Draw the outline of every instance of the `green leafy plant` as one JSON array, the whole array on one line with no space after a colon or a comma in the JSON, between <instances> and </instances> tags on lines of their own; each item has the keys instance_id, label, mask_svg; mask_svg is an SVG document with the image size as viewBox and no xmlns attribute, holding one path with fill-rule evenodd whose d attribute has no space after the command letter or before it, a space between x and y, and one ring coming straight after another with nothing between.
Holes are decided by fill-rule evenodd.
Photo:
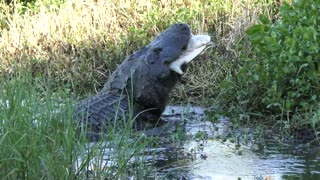
<instances>
[{"instance_id":1,"label":"green leafy plant","mask_svg":"<svg viewBox=\"0 0 320 180\"><path fill-rule=\"evenodd\" d=\"M229 89L236 92L234 97L247 111L256 112L267 115L274 115L278 117L289 119L295 114L305 113L316 107L320 98L319 88L320 68L319 64L320 58L320 33L320 0L297 0L290 5L285 3L280 7L278 19L271 20L262 14L259 18L260 23L251 27L247 31L248 38L254 50L248 57L243 57L240 66L239 72L230 79L222 84L225 89Z\"/></svg>"}]
</instances>

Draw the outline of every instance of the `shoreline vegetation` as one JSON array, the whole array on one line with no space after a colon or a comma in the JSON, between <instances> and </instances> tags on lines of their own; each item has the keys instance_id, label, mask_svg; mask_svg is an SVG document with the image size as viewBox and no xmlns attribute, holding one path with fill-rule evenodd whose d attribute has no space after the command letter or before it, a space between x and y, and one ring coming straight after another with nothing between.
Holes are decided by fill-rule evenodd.
<instances>
[{"instance_id":1,"label":"shoreline vegetation","mask_svg":"<svg viewBox=\"0 0 320 180\"><path fill-rule=\"evenodd\" d=\"M208 33L212 38L216 47L209 49L191 63L186 76L186 81L179 85L172 94L172 104L187 103L209 107L207 115L213 122L222 116L231 117L234 127L242 125L255 126L263 132L265 127L281 134L276 137L281 141L292 139L313 143L319 143L319 86L318 82L319 78L318 65L314 63L319 59L319 40L320 32L314 28L320 20L314 19L304 27L299 13L307 17L316 8L314 17L320 17L317 11L320 1L298 1L293 8L284 1L260 0L237 1L231 0L224 1L196 0L152 0L78 1L74 0L62 1L39 0L26 2L12 1L8 4L4 1L0 2L0 140L0 177L6 179L52 179L59 177L70 179L88 176L86 169L88 163L101 148L87 148L84 140L76 141L75 133L72 127L72 105L78 100L100 91L108 77L127 56L150 42L152 38L172 24L178 22L189 23L194 34ZM122 157L116 163L118 168L98 167L89 177L124 178L133 176L146 177L156 170L143 164L143 158L130 165L132 171L128 171L126 166L134 154L143 154L145 147L156 142L140 137L132 146L128 143L130 130L118 131L114 129L108 136L119 149L117 156ZM287 22L286 12L292 12L297 21ZM54 113L59 108L68 113L63 122L59 113ZM78 158L84 156L79 169L73 168ZM311 12L303 12L302 8L309 8ZM287 28L291 22L295 26L291 29ZM311 46L300 46L300 41ZM86 151L88 155L83 155L80 151ZM279 52L291 52L286 55ZM282 29L293 30L288 32Z\"/></svg>"},{"instance_id":2,"label":"shoreline vegetation","mask_svg":"<svg viewBox=\"0 0 320 180\"><path fill-rule=\"evenodd\" d=\"M125 57L150 42L153 37L173 23L182 22L190 24L194 34L207 33L213 37L217 47L206 53L200 60L196 60L188 74L190 78L189 83L183 87L179 87L174 96L179 102L200 95L200 98L214 96L218 92L217 82L226 77L230 72L229 67L220 67L220 61L236 61L239 54L235 51L235 47L240 39L244 37L244 31L251 25L258 21L256 19L260 13L274 14L273 1L261 3L249 0L244 3L229 1L145 1L133 1L67 1L63 3L46 1L37 1L28 8L17 2L9 5L2 3L2 17L0 21L1 37L0 45L1 49L1 76L7 76L15 72L19 69L29 69L36 78L48 77L58 86L64 86L83 95L99 91L105 82L108 76ZM208 82L208 78L213 80ZM187 89L182 92L182 88ZM227 56L226 60L223 56Z\"/></svg>"}]
</instances>

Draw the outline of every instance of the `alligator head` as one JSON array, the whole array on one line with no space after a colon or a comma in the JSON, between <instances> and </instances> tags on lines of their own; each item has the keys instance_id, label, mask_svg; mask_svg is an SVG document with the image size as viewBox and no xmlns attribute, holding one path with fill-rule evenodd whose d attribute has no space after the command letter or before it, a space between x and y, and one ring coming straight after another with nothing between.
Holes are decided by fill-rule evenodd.
<instances>
[{"instance_id":1,"label":"alligator head","mask_svg":"<svg viewBox=\"0 0 320 180\"><path fill-rule=\"evenodd\" d=\"M166 106L169 100L169 94L180 79L182 72L186 70L187 66L186 64L202 51L193 51L196 49L204 46L202 42L201 47L196 39L203 39L201 38L193 38L189 25L180 23L171 26L159 35L148 45L142 48L126 58L126 59L116 70L111 76L102 90L112 93L118 94L122 93L131 96L136 107L135 109L146 112L140 116L145 116L144 119L151 120L156 120L160 117ZM180 62L177 64L171 64L175 62Z\"/></svg>"}]
</instances>

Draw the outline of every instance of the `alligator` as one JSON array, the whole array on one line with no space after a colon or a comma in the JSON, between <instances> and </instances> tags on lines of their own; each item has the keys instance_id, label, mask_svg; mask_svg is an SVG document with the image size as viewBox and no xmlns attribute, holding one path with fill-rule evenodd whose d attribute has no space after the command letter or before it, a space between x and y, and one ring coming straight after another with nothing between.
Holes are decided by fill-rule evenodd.
<instances>
[{"instance_id":1,"label":"alligator","mask_svg":"<svg viewBox=\"0 0 320 180\"><path fill-rule=\"evenodd\" d=\"M158 35L150 44L140 49L127 57L122 64L118 66L107 81L103 88L99 93L79 102L76 106L75 113L76 118L80 126L79 130L86 132L87 138L93 141L99 139L100 133L105 131L109 125L115 125L115 122L119 122L131 120L133 129L140 131L160 126L167 123L160 118L165 108L169 101L169 94L177 83L181 80L181 76L186 70L189 62L201 52L210 43L210 37L206 35L192 35L189 25L181 23L178 23L171 26L163 32Z\"/></svg>"}]
</instances>

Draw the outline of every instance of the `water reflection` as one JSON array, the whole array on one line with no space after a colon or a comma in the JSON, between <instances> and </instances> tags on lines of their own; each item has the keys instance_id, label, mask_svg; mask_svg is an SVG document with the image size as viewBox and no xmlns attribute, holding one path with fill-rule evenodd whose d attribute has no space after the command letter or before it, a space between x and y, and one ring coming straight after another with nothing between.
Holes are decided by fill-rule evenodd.
<instances>
[{"instance_id":1,"label":"water reflection","mask_svg":"<svg viewBox=\"0 0 320 180\"><path fill-rule=\"evenodd\" d=\"M163 117L169 121L174 121L181 120L186 122L185 127L186 139L181 145L164 142L158 148L150 147L145 150L142 163L145 168L154 163L157 171L145 178L150 179L249 179L271 179L275 180L280 179L320 179L320 148L300 145L287 145L279 143L272 138L256 140L252 134L249 128L244 128L234 134L244 133L247 141L237 143L238 139L236 141L229 138L229 134L235 133L231 129L232 124L228 118L221 118L218 122L214 124L206 120L203 115L203 109L198 107L174 106L169 106L166 110ZM115 161L125 153L132 153L127 149L123 149L123 152L118 149L113 153L113 146L104 141L97 150L103 150L102 156L97 157L98 159L94 159L87 165L87 169L91 172L98 166L102 166L107 167L101 170L105 171L115 166L120 164ZM135 155L125 163L135 163L139 155ZM129 139L125 144L130 144L133 139ZM79 159L79 165L86 159ZM129 175L135 177L134 172ZM92 148L96 144L90 144ZM110 155L115 154L115 156Z\"/></svg>"},{"instance_id":2,"label":"water reflection","mask_svg":"<svg viewBox=\"0 0 320 180\"><path fill-rule=\"evenodd\" d=\"M178 160L170 165L170 177L176 170L176 177L188 177L188 179L276 179L320 179L320 153L319 149L315 147L291 146L281 144L272 139L264 139L261 144L248 143L245 145L237 146L237 144L228 140L216 138L228 133L231 124L226 118L222 119L218 123L214 125L202 119L203 111L199 107L191 108L172 106L167 109L165 114L168 115L173 112L176 114L182 114L193 121L188 121L186 130L189 138L184 145L184 154L192 154L191 158L186 156L185 159ZM201 131L205 132L207 137L201 140L194 138L196 134ZM186 111L190 113L185 114Z\"/></svg>"}]
</instances>

